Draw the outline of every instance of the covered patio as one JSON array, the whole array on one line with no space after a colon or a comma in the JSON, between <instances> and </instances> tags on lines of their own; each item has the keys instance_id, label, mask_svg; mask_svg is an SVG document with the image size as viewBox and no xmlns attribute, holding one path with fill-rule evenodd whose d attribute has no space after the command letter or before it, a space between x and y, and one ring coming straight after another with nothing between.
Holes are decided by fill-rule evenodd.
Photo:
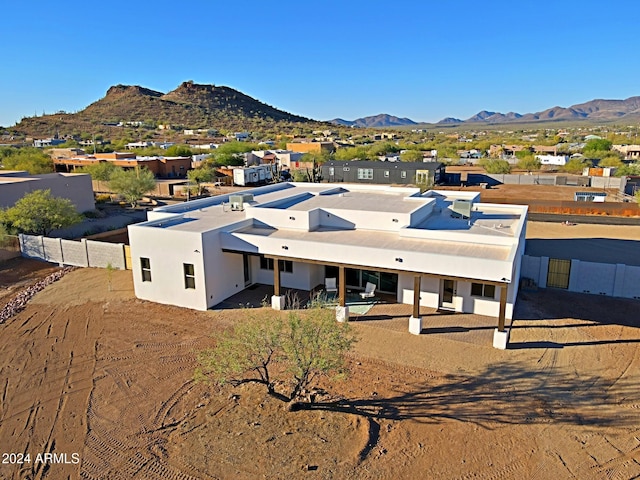
<instances>
[{"instance_id":1,"label":"covered patio","mask_svg":"<svg viewBox=\"0 0 640 480\"><path fill-rule=\"evenodd\" d=\"M420 307L420 315L423 319L422 329L420 333L435 336L449 340L482 346L491 345L495 326L495 318L481 315L443 311L428 307ZM356 306L367 302L369 307L365 313L358 313L358 308L350 308L350 321L354 321L364 326L370 325L374 327L402 333L407 332L408 318L413 314L413 305L399 304L391 294L377 294L371 299L363 300L356 294L347 295L346 302L347 306ZM273 294L274 289L272 285L256 284L213 307L214 311L243 308L270 308L270 299ZM295 289L283 289L283 293L290 298L296 298L302 302L301 309L323 289L319 288L311 291Z\"/></svg>"}]
</instances>

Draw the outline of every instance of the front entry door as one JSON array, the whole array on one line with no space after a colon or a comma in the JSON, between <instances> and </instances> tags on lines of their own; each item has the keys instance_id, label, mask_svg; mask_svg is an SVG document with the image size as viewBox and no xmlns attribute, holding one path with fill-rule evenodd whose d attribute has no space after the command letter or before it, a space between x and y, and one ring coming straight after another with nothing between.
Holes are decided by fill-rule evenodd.
<instances>
[{"instance_id":1,"label":"front entry door","mask_svg":"<svg viewBox=\"0 0 640 480\"><path fill-rule=\"evenodd\" d=\"M455 309L454 301L454 297L456 293L456 281L448 279L442 279L442 289L441 306L442 308L451 309Z\"/></svg>"}]
</instances>

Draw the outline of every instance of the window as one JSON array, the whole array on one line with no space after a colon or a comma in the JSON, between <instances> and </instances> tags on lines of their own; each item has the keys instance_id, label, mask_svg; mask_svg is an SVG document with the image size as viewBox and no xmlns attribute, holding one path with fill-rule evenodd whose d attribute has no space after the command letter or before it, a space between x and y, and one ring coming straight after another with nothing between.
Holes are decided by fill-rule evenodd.
<instances>
[{"instance_id":1,"label":"window","mask_svg":"<svg viewBox=\"0 0 640 480\"><path fill-rule=\"evenodd\" d=\"M269 270L274 271L274 259L261 256L260 259L260 268L263 270ZM293 262L288 260L284 260L286 261L281 261L280 266L280 272L290 273L294 272L293 271Z\"/></svg>"},{"instance_id":2,"label":"window","mask_svg":"<svg viewBox=\"0 0 640 480\"><path fill-rule=\"evenodd\" d=\"M151 274L150 259L148 258L141 257L140 260L142 277L142 281L145 282L151 282Z\"/></svg>"},{"instance_id":3,"label":"window","mask_svg":"<svg viewBox=\"0 0 640 480\"><path fill-rule=\"evenodd\" d=\"M357 178L360 180L372 180L373 178L373 169L367 168L369 169L363 168L358 168L357 171Z\"/></svg>"},{"instance_id":4,"label":"window","mask_svg":"<svg viewBox=\"0 0 640 480\"><path fill-rule=\"evenodd\" d=\"M401 178L405 179L407 177L407 173L406 171L402 171L401 174Z\"/></svg>"},{"instance_id":5,"label":"window","mask_svg":"<svg viewBox=\"0 0 640 480\"><path fill-rule=\"evenodd\" d=\"M332 176L335 174L335 170L334 167L329 167L329 175Z\"/></svg>"},{"instance_id":6,"label":"window","mask_svg":"<svg viewBox=\"0 0 640 480\"><path fill-rule=\"evenodd\" d=\"M495 298L495 286L493 285L477 283L472 283L471 288L471 295L473 296L489 298Z\"/></svg>"},{"instance_id":7,"label":"window","mask_svg":"<svg viewBox=\"0 0 640 480\"><path fill-rule=\"evenodd\" d=\"M195 277L194 264L183 264L185 289L195 289Z\"/></svg>"},{"instance_id":8,"label":"window","mask_svg":"<svg viewBox=\"0 0 640 480\"><path fill-rule=\"evenodd\" d=\"M385 170L384 172L384 176L385 178L389 178L390 174L389 170Z\"/></svg>"}]
</instances>

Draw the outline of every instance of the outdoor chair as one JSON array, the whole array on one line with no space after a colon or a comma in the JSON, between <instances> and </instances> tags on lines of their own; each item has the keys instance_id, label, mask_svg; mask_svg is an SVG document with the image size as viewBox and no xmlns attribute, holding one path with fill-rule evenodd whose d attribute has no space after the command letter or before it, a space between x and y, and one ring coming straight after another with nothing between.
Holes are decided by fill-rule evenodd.
<instances>
[{"instance_id":1,"label":"outdoor chair","mask_svg":"<svg viewBox=\"0 0 640 480\"><path fill-rule=\"evenodd\" d=\"M376 285L370 282L367 282L364 292L360 292L360 295L362 299L364 299L374 297L375 289L376 289Z\"/></svg>"},{"instance_id":2,"label":"outdoor chair","mask_svg":"<svg viewBox=\"0 0 640 480\"><path fill-rule=\"evenodd\" d=\"M325 291L328 293L337 293L337 291L336 278L325 278Z\"/></svg>"}]
</instances>

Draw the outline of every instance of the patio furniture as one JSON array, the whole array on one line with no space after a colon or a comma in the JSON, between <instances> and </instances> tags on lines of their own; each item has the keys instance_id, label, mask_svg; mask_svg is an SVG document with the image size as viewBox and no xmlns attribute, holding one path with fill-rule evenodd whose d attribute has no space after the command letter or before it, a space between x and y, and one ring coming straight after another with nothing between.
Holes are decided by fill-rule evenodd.
<instances>
[{"instance_id":1,"label":"patio furniture","mask_svg":"<svg viewBox=\"0 0 640 480\"><path fill-rule=\"evenodd\" d=\"M336 278L325 278L325 291L328 293L337 293L337 283Z\"/></svg>"},{"instance_id":2,"label":"patio furniture","mask_svg":"<svg viewBox=\"0 0 640 480\"><path fill-rule=\"evenodd\" d=\"M362 299L364 299L374 297L375 289L376 289L376 285L370 282L367 282L364 292L360 292L360 295Z\"/></svg>"}]
</instances>

